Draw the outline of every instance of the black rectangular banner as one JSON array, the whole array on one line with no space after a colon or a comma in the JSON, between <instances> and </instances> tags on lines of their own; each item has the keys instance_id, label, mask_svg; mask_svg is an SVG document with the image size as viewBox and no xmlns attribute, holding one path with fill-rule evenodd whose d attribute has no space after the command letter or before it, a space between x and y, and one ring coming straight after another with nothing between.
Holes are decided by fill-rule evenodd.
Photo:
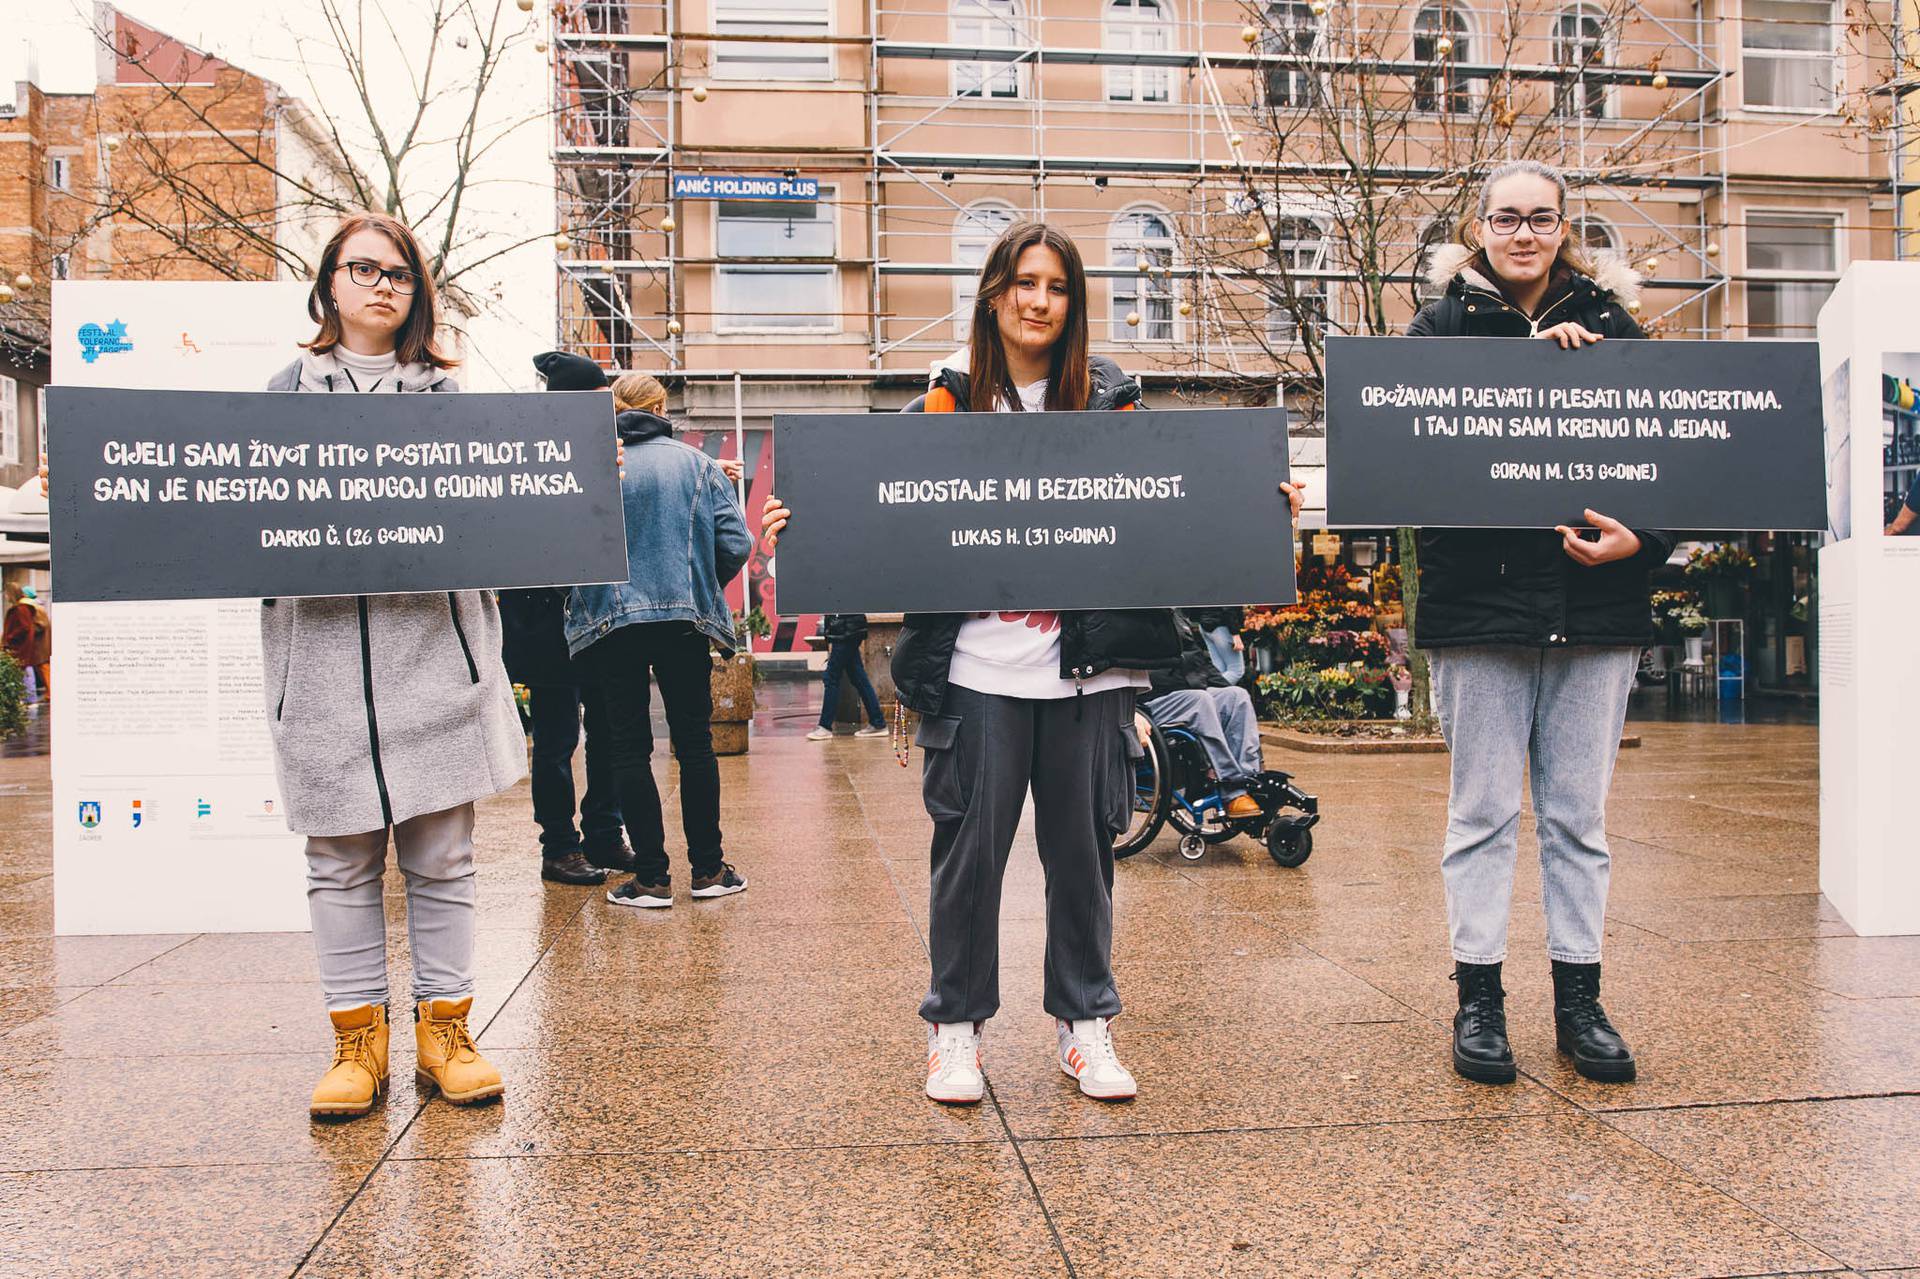
<instances>
[{"instance_id":1,"label":"black rectangular banner","mask_svg":"<svg viewBox=\"0 0 1920 1279\"><path fill-rule=\"evenodd\" d=\"M604 392L517 394L338 394L197 392L50 387L50 414L63 424L50 438L52 556L63 601L90 601L348 595L626 581L625 531L610 396Z\"/></svg>"},{"instance_id":2,"label":"black rectangular banner","mask_svg":"<svg viewBox=\"0 0 1920 1279\"><path fill-rule=\"evenodd\" d=\"M1581 523L1585 507L1638 527L1712 530L1818 530L1826 528L1822 423L1817 344L1811 342L1615 340L1571 351L1543 339L1331 337L1326 349L1328 522L1334 527L1543 527Z\"/></svg>"},{"instance_id":3,"label":"black rectangular banner","mask_svg":"<svg viewBox=\"0 0 1920 1279\"><path fill-rule=\"evenodd\" d=\"M1060 610L1291 602L1294 598L1291 517L1278 485L1289 477L1285 413L1268 409L977 414L878 414L776 416L777 492L795 514L777 549L778 602L783 613Z\"/></svg>"}]
</instances>

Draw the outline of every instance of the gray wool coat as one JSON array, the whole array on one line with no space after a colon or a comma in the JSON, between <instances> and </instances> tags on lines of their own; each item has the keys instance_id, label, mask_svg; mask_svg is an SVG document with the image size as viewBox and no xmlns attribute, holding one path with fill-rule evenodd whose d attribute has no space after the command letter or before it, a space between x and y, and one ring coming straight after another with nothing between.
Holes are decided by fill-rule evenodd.
<instances>
[{"instance_id":1,"label":"gray wool coat","mask_svg":"<svg viewBox=\"0 0 1920 1279\"><path fill-rule=\"evenodd\" d=\"M525 739L501 657L502 633L496 599L488 592L461 592L277 599L263 602L261 627L266 704L277 772L291 831L316 837L364 833L478 800L512 786L526 771ZM268 382L268 390L353 391L333 358L306 353ZM457 392L455 380L428 366L402 366L392 391Z\"/></svg>"}]
</instances>

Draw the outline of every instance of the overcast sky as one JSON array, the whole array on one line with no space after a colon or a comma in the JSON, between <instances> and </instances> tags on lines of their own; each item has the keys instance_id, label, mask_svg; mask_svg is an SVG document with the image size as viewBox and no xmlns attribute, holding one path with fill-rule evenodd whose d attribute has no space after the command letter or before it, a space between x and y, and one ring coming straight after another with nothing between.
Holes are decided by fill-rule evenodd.
<instances>
[{"instance_id":1,"label":"overcast sky","mask_svg":"<svg viewBox=\"0 0 1920 1279\"><path fill-rule=\"evenodd\" d=\"M300 41L326 40L315 0L131 0L117 6L129 16L276 82L317 109L328 108L349 127L364 118L343 75L317 66L311 83L299 57ZM502 299L471 324L469 357L461 382L474 390L537 387L530 356L553 345L553 251L544 240L497 259L463 282L485 297L498 289ZM38 83L47 92L89 92L94 84L92 5L74 0L0 0L0 96L11 97L13 84L26 77L29 56L34 58ZM548 126L534 118L488 154L471 192L469 229L499 227L504 237L519 238L554 225ZM487 98L488 114L498 125L539 116L546 104L546 59L524 43L510 55ZM375 105L388 119L410 109L414 99L391 49L374 48L387 89ZM407 17L425 8L416 0L388 0L387 7L403 38L418 37L424 47L424 22L410 32ZM542 19L545 4L524 16L507 0L503 22L512 30ZM492 0L475 0L483 14L491 12Z\"/></svg>"}]
</instances>

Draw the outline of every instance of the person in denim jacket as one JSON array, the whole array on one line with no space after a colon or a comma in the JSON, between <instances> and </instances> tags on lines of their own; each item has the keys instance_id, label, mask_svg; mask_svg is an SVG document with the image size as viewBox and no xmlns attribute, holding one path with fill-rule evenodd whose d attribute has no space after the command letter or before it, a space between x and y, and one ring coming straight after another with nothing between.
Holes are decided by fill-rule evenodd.
<instances>
[{"instance_id":1,"label":"person in denim jacket","mask_svg":"<svg viewBox=\"0 0 1920 1279\"><path fill-rule=\"evenodd\" d=\"M659 683L673 752L680 767L680 800L694 898L720 897L744 890L747 882L725 861L719 819L719 773L711 738L710 645L729 651L738 645L723 589L745 566L753 545L732 485L718 463L673 437L674 427L662 414L666 393L652 377L629 373L614 382L617 433L625 449L623 495L630 576L626 583L575 587L570 593L564 622L569 652L594 671L605 694L612 742L612 769L634 858L634 879L607 895L614 904L665 909L673 903L660 797L651 769L652 736L649 674Z\"/></svg>"}]
</instances>

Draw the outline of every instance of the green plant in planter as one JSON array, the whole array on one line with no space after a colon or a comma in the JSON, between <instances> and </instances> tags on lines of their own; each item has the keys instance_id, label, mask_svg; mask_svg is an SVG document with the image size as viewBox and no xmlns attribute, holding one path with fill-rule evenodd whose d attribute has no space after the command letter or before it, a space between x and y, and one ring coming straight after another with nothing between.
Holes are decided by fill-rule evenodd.
<instances>
[{"instance_id":1,"label":"green plant in planter","mask_svg":"<svg viewBox=\"0 0 1920 1279\"><path fill-rule=\"evenodd\" d=\"M1691 637L1703 634L1707 628L1708 620L1696 607L1689 605L1674 610L1671 617L1682 635Z\"/></svg>"},{"instance_id":2,"label":"green plant in planter","mask_svg":"<svg viewBox=\"0 0 1920 1279\"><path fill-rule=\"evenodd\" d=\"M24 732L28 724L23 673L17 661L9 654L0 651L0 740L10 739Z\"/></svg>"}]
</instances>

